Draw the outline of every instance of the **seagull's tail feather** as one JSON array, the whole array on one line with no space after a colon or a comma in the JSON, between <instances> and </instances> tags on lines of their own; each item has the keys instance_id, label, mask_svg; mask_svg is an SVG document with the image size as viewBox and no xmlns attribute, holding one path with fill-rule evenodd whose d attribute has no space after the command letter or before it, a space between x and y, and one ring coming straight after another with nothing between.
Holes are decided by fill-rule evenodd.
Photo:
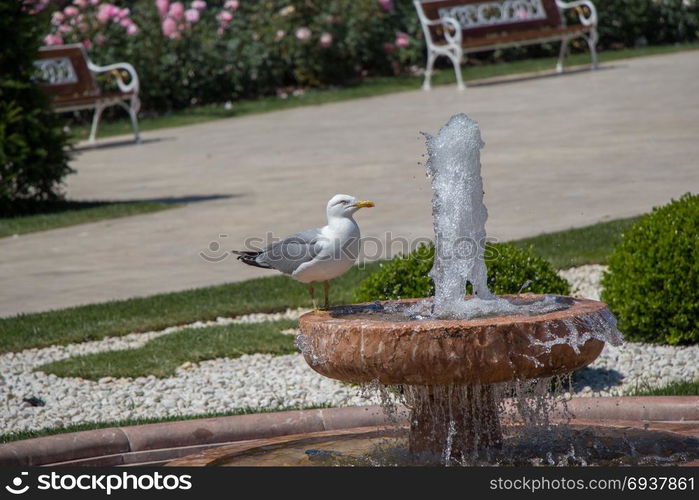
<instances>
[{"instance_id":1,"label":"seagull's tail feather","mask_svg":"<svg viewBox=\"0 0 699 500\"><path fill-rule=\"evenodd\" d=\"M262 252L246 251L232 251L232 253L238 255L237 259L248 265L262 268L266 269L270 269L271 267L265 263L261 263L256 260L257 258Z\"/></svg>"}]
</instances>

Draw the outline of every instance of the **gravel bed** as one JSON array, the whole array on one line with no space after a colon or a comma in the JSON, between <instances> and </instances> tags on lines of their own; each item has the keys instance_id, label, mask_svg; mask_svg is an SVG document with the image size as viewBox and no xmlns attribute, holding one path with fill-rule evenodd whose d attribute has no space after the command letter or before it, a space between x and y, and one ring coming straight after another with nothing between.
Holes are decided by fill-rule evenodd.
<instances>
[{"instance_id":1,"label":"gravel bed","mask_svg":"<svg viewBox=\"0 0 699 500\"><path fill-rule=\"evenodd\" d=\"M298 309L274 314L254 314L172 327L159 331L132 334L89 342L28 350L0 355L0 428L5 432L57 427L84 422L100 422L134 418L181 416L225 412L240 408L260 408L305 407L329 404L335 406L359 405L376 402L365 398L358 388L323 377L311 370L300 355L273 356L264 354L245 355L235 359L220 358L199 363L185 363L177 369L174 376L160 379L153 376L133 378L118 378L107 377L94 381L77 378L64 378L31 370L44 364L75 356L107 351L139 348L152 339L188 328L289 319L296 319L307 310ZM23 400L33 398L43 401L44 406L35 406ZM288 329L285 333L294 334L296 329Z\"/></svg>"},{"instance_id":2,"label":"gravel bed","mask_svg":"<svg viewBox=\"0 0 699 500\"><path fill-rule=\"evenodd\" d=\"M186 362L169 378L144 377L117 379L108 377L95 381L73 378L61 378L31 370L46 363L84 354L138 348L154 338L187 328L298 318L305 310L297 309L275 314L254 314L168 328L163 330L102 339L98 341L28 350L0 355L0 429L4 432L57 427L84 422L99 422L135 418L181 416L230 411L237 408L267 409L323 405L342 406L376 403L378 398L365 396L359 388L322 377L310 369L299 354L272 357L264 354L246 355L236 359L217 359L195 364ZM572 387L580 395L624 395L638 388L664 385L672 381L699 379L699 346L673 347L628 342L619 347L607 346L596 362L575 374ZM583 266L560 272L571 284L574 295L598 299L602 266ZM35 397L45 405L36 407L24 400ZM295 335L296 329L287 329L283 333Z\"/></svg>"},{"instance_id":3,"label":"gravel bed","mask_svg":"<svg viewBox=\"0 0 699 500\"><path fill-rule=\"evenodd\" d=\"M576 297L581 297L588 298L599 301L601 288L600 282L603 273L608 266L597 265L586 265L559 271L559 275L568 281L571 286L571 294Z\"/></svg>"},{"instance_id":4,"label":"gravel bed","mask_svg":"<svg viewBox=\"0 0 699 500\"><path fill-rule=\"evenodd\" d=\"M587 367L575 373L573 380L573 390L578 395L587 396L620 396L632 393L638 389L663 386L675 381L689 381L699 379L699 345L677 347L633 342L626 342L620 346L612 346L607 344L598 359ZM601 288L600 281L606 266L598 265L587 265L560 271L560 275L570 283L572 295L599 300Z\"/></svg>"}]
</instances>

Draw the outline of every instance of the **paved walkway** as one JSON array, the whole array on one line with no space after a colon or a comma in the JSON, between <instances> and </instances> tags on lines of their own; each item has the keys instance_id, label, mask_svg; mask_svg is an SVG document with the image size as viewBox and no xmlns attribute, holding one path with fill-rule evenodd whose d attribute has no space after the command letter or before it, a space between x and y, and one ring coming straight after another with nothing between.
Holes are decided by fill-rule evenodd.
<instances>
[{"instance_id":1,"label":"paved walkway","mask_svg":"<svg viewBox=\"0 0 699 500\"><path fill-rule=\"evenodd\" d=\"M69 178L66 191L71 199L126 200L170 198L194 200L184 207L154 214L101 222L0 240L0 316L216 284L269 274L228 259L216 264L206 263L198 254L219 239L223 249L239 248L247 237L281 235L323 223L326 199L338 192L376 201L377 207L357 214L363 234L381 237L387 232L410 239L431 236L430 189L419 163L425 148L419 130L434 132L454 113L466 112L480 122L486 146L482 155L489 235L504 240L641 213L685 192L699 192L699 51L615 62L598 71L475 86L460 93L448 86L427 93L419 91L148 132L143 145L97 149L81 153L72 164L78 173Z\"/></svg>"}]
</instances>

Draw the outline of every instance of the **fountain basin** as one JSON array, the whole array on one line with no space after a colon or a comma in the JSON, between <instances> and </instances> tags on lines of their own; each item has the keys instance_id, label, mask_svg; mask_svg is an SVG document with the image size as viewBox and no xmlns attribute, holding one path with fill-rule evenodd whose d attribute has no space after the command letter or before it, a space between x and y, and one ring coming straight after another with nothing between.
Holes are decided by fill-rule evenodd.
<instances>
[{"instance_id":1,"label":"fountain basin","mask_svg":"<svg viewBox=\"0 0 699 500\"><path fill-rule=\"evenodd\" d=\"M379 309L376 304L364 304L308 313L300 318L301 333L297 342L309 366L322 375L339 380L360 383L377 381L381 383L429 386L442 385L478 385L565 374L588 365L598 357L605 345L600 332L608 330L614 321L604 302L566 297L565 309L532 316L518 315L491 317L467 320L427 319L413 320L401 312L423 298L381 302ZM525 294L517 296L501 296L512 301L534 301L544 299L542 295Z\"/></svg>"}]
</instances>

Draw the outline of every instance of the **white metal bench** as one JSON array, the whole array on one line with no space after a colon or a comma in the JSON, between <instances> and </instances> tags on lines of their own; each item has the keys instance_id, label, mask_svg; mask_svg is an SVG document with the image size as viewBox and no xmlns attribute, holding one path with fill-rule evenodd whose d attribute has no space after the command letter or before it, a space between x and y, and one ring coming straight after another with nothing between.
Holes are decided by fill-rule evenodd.
<instances>
[{"instance_id":1,"label":"white metal bench","mask_svg":"<svg viewBox=\"0 0 699 500\"><path fill-rule=\"evenodd\" d=\"M531 44L560 41L561 45L556 70L562 72L568 44L573 39L581 37L585 39L590 49L593 70L597 66L596 45L598 40L597 27L597 13L594 4L588 0L578 0L567 2L560 0L413 0L425 37L427 49L427 60L423 90L430 90L434 63L437 57L444 56L449 58L453 64L459 89L465 89L460 69L460 64L464 54ZM577 16L578 22L569 26L566 22L566 10Z\"/></svg>"},{"instance_id":2,"label":"white metal bench","mask_svg":"<svg viewBox=\"0 0 699 500\"><path fill-rule=\"evenodd\" d=\"M42 47L39 53L39 59L35 62L40 78L39 85L52 99L52 107L57 112L69 112L87 109L94 109L92 124L89 139L89 143L94 143L102 114L105 108L117 105L125 109L129 115L136 143L140 141L137 115L140 108L138 75L131 64L123 62L104 66L99 66L90 61L83 46L78 44L60 46ZM118 90L114 92L102 92L97 84L95 76L101 73L108 73L115 78ZM124 76L128 76L128 82L124 81Z\"/></svg>"}]
</instances>

